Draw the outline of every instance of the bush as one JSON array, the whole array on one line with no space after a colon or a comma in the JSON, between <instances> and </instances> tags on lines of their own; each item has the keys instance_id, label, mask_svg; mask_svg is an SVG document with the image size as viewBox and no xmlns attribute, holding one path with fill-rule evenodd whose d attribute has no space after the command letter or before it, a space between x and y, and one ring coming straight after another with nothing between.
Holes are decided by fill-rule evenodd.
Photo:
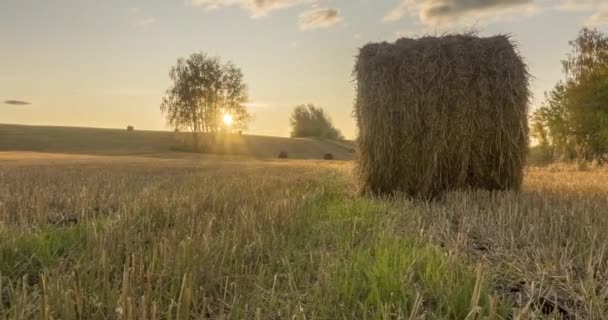
<instances>
[{"instance_id":1,"label":"bush","mask_svg":"<svg viewBox=\"0 0 608 320\"><path fill-rule=\"evenodd\" d=\"M129 125L128 127L127 125L127 131L129 132L133 132L135 130L133 126Z\"/></svg>"},{"instance_id":2,"label":"bush","mask_svg":"<svg viewBox=\"0 0 608 320\"><path fill-rule=\"evenodd\" d=\"M290 119L290 123L292 127L291 137L297 138L298 137L310 137L327 139L338 140L343 138L342 134L338 129L334 127L331 120L322 108L311 105L300 105L295 108Z\"/></svg>"},{"instance_id":3,"label":"bush","mask_svg":"<svg viewBox=\"0 0 608 320\"><path fill-rule=\"evenodd\" d=\"M333 154L329 153L325 153L323 158L325 159L323 160L334 160L334 158Z\"/></svg>"},{"instance_id":4,"label":"bush","mask_svg":"<svg viewBox=\"0 0 608 320\"><path fill-rule=\"evenodd\" d=\"M288 153L286 151L282 151L278 154L278 158L281 159L287 159L288 157Z\"/></svg>"}]
</instances>

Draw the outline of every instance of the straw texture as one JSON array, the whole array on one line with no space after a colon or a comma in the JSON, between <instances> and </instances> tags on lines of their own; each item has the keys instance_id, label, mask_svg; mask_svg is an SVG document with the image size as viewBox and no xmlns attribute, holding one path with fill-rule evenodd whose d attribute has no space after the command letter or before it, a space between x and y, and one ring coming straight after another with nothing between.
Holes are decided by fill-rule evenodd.
<instances>
[{"instance_id":1,"label":"straw texture","mask_svg":"<svg viewBox=\"0 0 608 320\"><path fill-rule=\"evenodd\" d=\"M508 36L501 35L488 38L480 38L469 34L399 40L393 44L385 42L367 45L361 49L355 68L358 94L355 109L358 131L357 173L360 191L364 193L385 194L401 192L417 197L432 198L453 189L478 188L492 190L520 189L528 142L527 112L530 94L528 70Z\"/></svg>"}]
</instances>

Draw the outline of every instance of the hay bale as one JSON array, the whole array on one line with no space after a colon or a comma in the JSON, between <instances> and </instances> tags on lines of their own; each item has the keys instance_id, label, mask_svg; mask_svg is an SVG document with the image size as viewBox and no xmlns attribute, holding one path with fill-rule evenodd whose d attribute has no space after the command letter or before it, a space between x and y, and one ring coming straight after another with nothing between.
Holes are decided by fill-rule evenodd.
<instances>
[{"instance_id":1,"label":"hay bale","mask_svg":"<svg viewBox=\"0 0 608 320\"><path fill-rule=\"evenodd\" d=\"M325 153L323 157L324 160L334 160L334 157L332 153Z\"/></svg>"},{"instance_id":2,"label":"hay bale","mask_svg":"<svg viewBox=\"0 0 608 320\"><path fill-rule=\"evenodd\" d=\"M288 153L286 151L282 151L278 154L278 158L281 159L287 159L288 157Z\"/></svg>"},{"instance_id":3,"label":"hay bale","mask_svg":"<svg viewBox=\"0 0 608 320\"><path fill-rule=\"evenodd\" d=\"M480 38L469 34L415 39L400 39L395 44L383 43L369 44L361 49L355 69L358 90L355 112L358 128L357 169L360 191L365 193L384 194L403 192L414 197L431 198L453 189L478 188L491 190L520 189L528 144L527 110L530 94L527 68L509 38L502 35L489 38Z\"/></svg>"}]
</instances>

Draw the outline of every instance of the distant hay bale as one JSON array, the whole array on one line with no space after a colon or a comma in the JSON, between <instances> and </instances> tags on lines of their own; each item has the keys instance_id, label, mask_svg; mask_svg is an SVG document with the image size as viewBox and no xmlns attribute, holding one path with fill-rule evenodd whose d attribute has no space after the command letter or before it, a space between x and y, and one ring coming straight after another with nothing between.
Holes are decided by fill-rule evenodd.
<instances>
[{"instance_id":1,"label":"distant hay bale","mask_svg":"<svg viewBox=\"0 0 608 320\"><path fill-rule=\"evenodd\" d=\"M288 157L288 153L286 151L282 151L278 154L278 158L281 159L287 159Z\"/></svg>"},{"instance_id":2,"label":"distant hay bale","mask_svg":"<svg viewBox=\"0 0 608 320\"><path fill-rule=\"evenodd\" d=\"M400 39L395 44L383 43L369 44L361 49L355 69L358 91L355 109L358 131L357 173L361 192L379 194L402 192L414 197L433 198L448 190L473 188L496 190L517 189L521 187L528 142L527 110L529 101L529 76L527 68L509 38L503 35L487 38L481 38L468 34L414 39Z\"/></svg>"},{"instance_id":3,"label":"distant hay bale","mask_svg":"<svg viewBox=\"0 0 608 320\"><path fill-rule=\"evenodd\" d=\"M326 160L334 160L334 157L332 153L325 153L323 159Z\"/></svg>"},{"instance_id":4,"label":"distant hay bale","mask_svg":"<svg viewBox=\"0 0 608 320\"><path fill-rule=\"evenodd\" d=\"M127 131L130 132L134 131L135 130L133 126L129 125L128 127L127 125Z\"/></svg>"}]
</instances>

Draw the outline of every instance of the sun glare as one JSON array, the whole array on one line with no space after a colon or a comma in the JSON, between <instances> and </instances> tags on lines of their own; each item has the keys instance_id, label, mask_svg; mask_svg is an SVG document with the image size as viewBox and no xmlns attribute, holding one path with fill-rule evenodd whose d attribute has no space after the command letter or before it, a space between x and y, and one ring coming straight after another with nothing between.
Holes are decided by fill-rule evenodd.
<instances>
[{"instance_id":1,"label":"sun glare","mask_svg":"<svg viewBox=\"0 0 608 320\"><path fill-rule=\"evenodd\" d=\"M233 120L232 116L228 114L225 114L223 118L223 120L224 124L228 125L228 126L232 124Z\"/></svg>"}]
</instances>

